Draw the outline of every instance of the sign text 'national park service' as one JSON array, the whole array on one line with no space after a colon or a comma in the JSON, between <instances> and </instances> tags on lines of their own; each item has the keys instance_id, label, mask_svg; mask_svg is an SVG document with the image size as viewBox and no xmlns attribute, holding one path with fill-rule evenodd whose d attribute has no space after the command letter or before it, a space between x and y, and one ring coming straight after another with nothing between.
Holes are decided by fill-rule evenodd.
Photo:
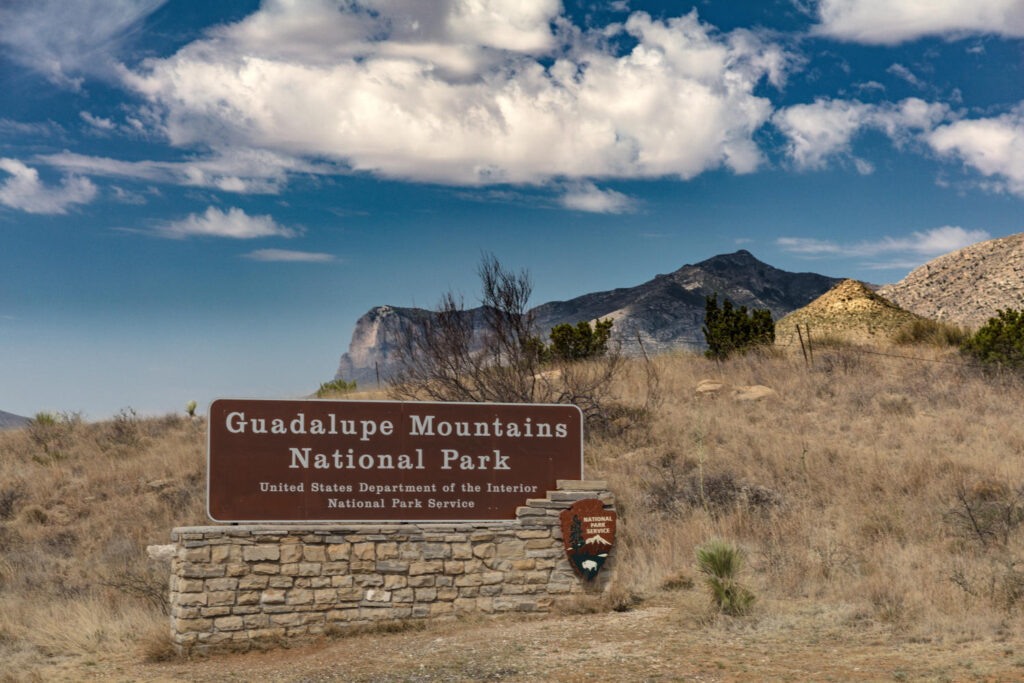
<instances>
[{"instance_id":1,"label":"sign text 'national park service'","mask_svg":"<svg viewBox=\"0 0 1024 683\"><path fill-rule=\"evenodd\" d=\"M208 475L208 513L214 521L475 521L515 519L515 508L556 488L557 479L582 479L582 412L573 405L558 405L363 401L217 399L211 405L209 415Z\"/></svg>"},{"instance_id":2,"label":"sign text 'national park service'","mask_svg":"<svg viewBox=\"0 0 1024 683\"><path fill-rule=\"evenodd\" d=\"M577 502L560 514L560 523L566 552L571 565L578 575L589 581L593 579L604 564L614 542L616 522L616 512L609 510L605 510L603 502L597 499L586 499Z\"/></svg>"}]
</instances>

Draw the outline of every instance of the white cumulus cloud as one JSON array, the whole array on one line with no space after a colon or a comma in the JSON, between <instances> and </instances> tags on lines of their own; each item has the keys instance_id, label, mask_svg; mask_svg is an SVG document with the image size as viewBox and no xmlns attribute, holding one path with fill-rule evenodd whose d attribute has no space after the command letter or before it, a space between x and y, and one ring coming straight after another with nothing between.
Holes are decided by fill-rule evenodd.
<instances>
[{"instance_id":1,"label":"white cumulus cloud","mask_svg":"<svg viewBox=\"0 0 1024 683\"><path fill-rule=\"evenodd\" d=\"M210 205L203 214L191 214L182 220L163 223L154 228L157 235L178 239L195 236L220 237L239 239L248 239L266 237L294 237L298 234L297 230L280 225L269 215L250 216L241 209L232 206L226 213Z\"/></svg>"},{"instance_id":2,"label":"white cumulus cloud","mask_svg":"<svg viewBox=\"0 0 1024 683\"><path fill-rule=\"evenodd\" d=\"M264 262L330 262L335 260L335 256L328 253L296 251L291 250L271 249L260 249L244 254L243 257L252 260Z\"/></svg>"},{"instance_id":3,"label":"white cumulus cloud","mask_svg":"<svg viewBox=\"0 0 1024 683\"><path fill-rule=\"evenodd\" d=\"M894 44L931 35L958 37L970 34L993 34L1009 37L1024 37L1024 3L1019 0L818 0L817 5L817 16L820 23L813 29L814 33L846 41L873 44Z\"/></svg>"},{"instance_id":4,"label":"white cumulus cloud","mask_svg":"<svg viewBox=\"0 0 1024 683\"><path fill-rule=\"evenodd\" d=\"M996 117L960 120L937 128L927 135L927 143L940 155L956 158L983 175L995 179L995 188L1008 191L1019 196L1024 196L1024 102L1011 112Z\"/></svg>"},{"instance_id":5,"label":"white cumulus cloud","mask_svg":"<svg viewBox=\"0 0 1024 683\"><path fill-rule=\"evenodd\" d=\"M871 172L871 164L852 157L851 142L857 133L868 128L880 130L899 145L904 143L910 136L931 130L934 126L949 116L949 106L941 103L929 103L917 98L907 98L897 103L867 104L854 100L838 100L821 98L810 104L798 104L776 111L771 120L787 139L786 154L798 169L813 170L825 168L830 160L843 157L853 158L859 173Z\"/></svg>"},{"instance_id":6,"label":"white cumulus cloud","mask_svg":"<svg viewBox=\"0 0 1024 683\"><path fill-rule=\"evenodd\" d=\"M532 183L601 177L692 177L708 169L724 167L738 173L754 171L763 158L751 136L771 115L770 101L753 93L763 79L781 86L793 58L778 46L742 29L720 34L692 13L663 21L637 11L622 23L587 31L569 24L556 0L510 0L448 1L289 2L269 1L245 20L220 28L165 59L150 59L138 71L124 73L125 83L149 100L172 144L189 147L260 149L289 158L325 159L384 177L465 185ZM629 51L618 50L620 36L634 41Z\"/></svg>"},{"instance_id":7,"label":"white cumulus cloud","mask_svg":"<svg viewBox=\"0 0 1024 683\"><path fill-rule=\"evenodd\" d=\"M41 214L65 214L70 206L77 204L84 204L93 200L97 193L97 188L89 179L72 175L64 177L59 186L47 185L40 179L38 171L15 159L9 158L0 158L0 170L8 176L0 175L0 204L30 213Z\"/></svg>"},{"instance_id":8,"label":"white cumulus cloud","mask_svg":"<svg viewBox=\"0 0 1024 683\"><path fill-rule=\"evenodd\" d=\"M585 182L568 188L561 198L561 203L564 207L575 210L597 213L611 213L616 214L628 212L634 210L634 202L628 195L609 189L603 190L591 183Z\"/></svg>"}]
</instances>

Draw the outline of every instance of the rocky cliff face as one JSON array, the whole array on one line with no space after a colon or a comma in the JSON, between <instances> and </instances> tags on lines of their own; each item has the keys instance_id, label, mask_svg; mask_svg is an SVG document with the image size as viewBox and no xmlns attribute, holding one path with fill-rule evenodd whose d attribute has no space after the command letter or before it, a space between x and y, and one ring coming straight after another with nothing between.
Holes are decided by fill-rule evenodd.
<instances>
[{"instance_id":1,"label":"rocky cliff face","mask_svg":"<svg viewBox=\"0 0 1024 683\"><path fill-rule=\"evenodd\" d=\"M639 351L638 335L648 353L689 345L696 347L703 346L702 325L706 295L718 294L748 308L768 308L776 319L808 304L841 280L812 273L794 273L780 270L760 261L747 251L741 250L734 253L716 256L696 264L684 266L673 273L660 275L638 286L585 294L570 300L545 303L533 309L539 329L544 336L556 324L611 317L615 320L614 332L627 353ZM342 356L336 378L355 380L363 385L375 384L377 369L384 378L393 360L393 348L388 345L387 334L397 330L401 319L424 313L423 309L380 306L369 311L357 321L349 351Z\"/></svg>"},{"instance_id":2,"label":"rocky cliff face","mask_svg":"<svg viewBox=\"0 0 1024 683\"><path fill-rule=\"evenodd\" d=\"M975 244L939 257L915 269L899 282L880 288L878 292L903 308L928 318L943 319L975 329L983 325L1002 308L1024 308L1024 232Z\"/></svg>"}]
</instances>

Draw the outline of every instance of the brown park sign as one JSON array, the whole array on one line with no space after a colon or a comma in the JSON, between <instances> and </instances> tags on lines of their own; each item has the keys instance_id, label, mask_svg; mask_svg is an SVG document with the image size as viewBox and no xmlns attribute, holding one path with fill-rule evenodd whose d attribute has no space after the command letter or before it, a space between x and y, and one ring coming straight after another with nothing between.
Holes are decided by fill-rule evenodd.
<instances>
[{"instance_id":1,"label":"brown park sign","mask_svg":"<svg viewBox=\"0 0 1024 683\"><path fill-rule=\"evenodd\" d=\"M476 521L514 519L516 507L555 488L557 479L582 479L582 412L574 405L560 405L363 401L218 399L210 405L208 456L208 515L217 522L311 521Z\"/></svg>"}]
</instances>

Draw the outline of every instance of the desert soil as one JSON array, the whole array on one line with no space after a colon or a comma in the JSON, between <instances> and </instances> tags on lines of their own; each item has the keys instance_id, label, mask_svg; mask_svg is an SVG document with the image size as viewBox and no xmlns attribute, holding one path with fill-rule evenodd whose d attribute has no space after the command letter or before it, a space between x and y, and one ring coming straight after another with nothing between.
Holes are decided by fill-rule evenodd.
<instances>
[{"instance_id":1,"label":"desert soil","mask_svg":"<svg viewBox=\"0 0 1024 683\"><path fill-rule=\"evenodd\" d=\"M928 637L899 635L891 626L870 621L851 607L823 606L815 602L778 606L784 613L773 617L773 605L762 605L757 614L739 619L702 616L690 609L699 597L666 593L630 612L468 620L428 625L424 630L333 638L297 647L149 664L139 660L65 661L40 674L46 680L191 681L533 681L701 681L820 680L866 681L907 680L949 681L972 680L997 681L1024 680L1024 637L1012 633L958 642L929 642Z\"/></svg>"}]
</instances>

